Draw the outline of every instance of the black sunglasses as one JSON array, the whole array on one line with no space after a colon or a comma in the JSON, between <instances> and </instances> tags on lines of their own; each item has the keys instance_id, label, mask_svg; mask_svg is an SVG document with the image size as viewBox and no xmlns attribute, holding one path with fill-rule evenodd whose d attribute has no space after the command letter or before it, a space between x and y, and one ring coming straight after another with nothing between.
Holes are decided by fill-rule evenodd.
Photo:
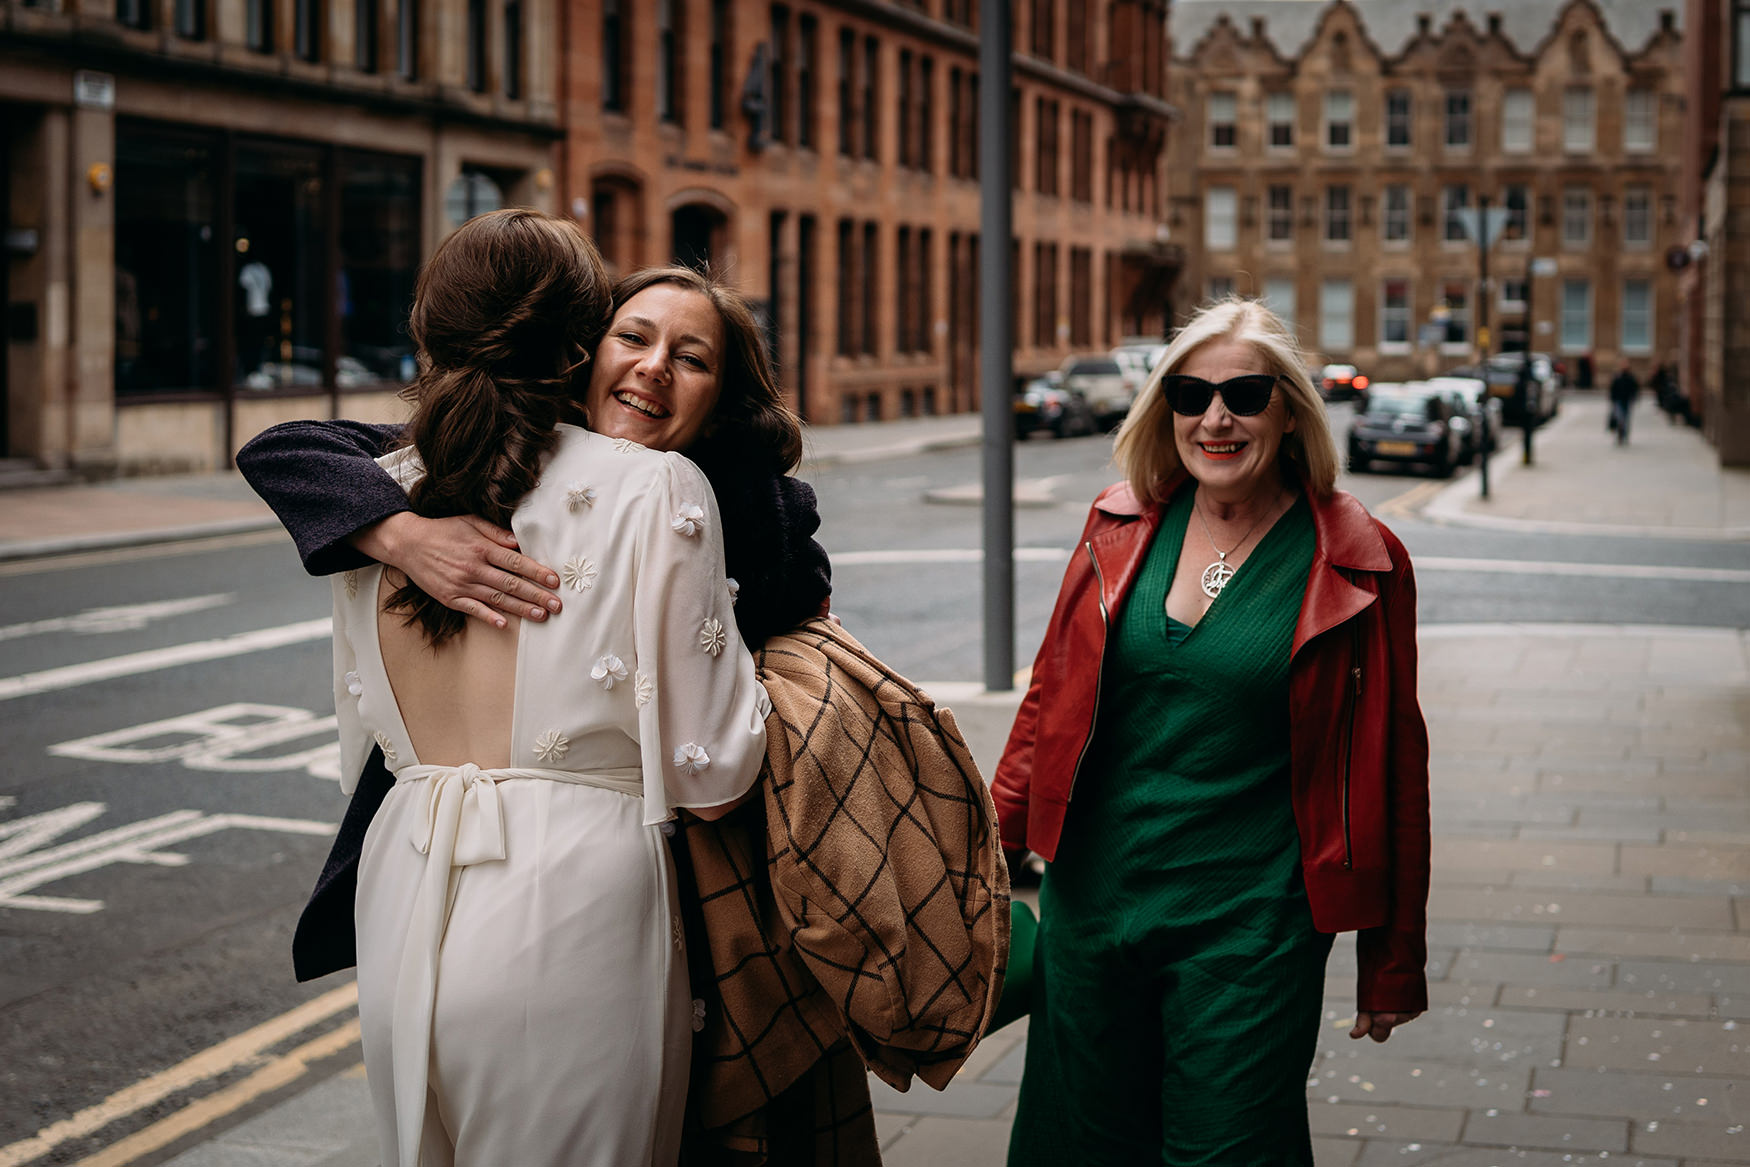
<instances>
[{"instance_id":1,"label":"black sunglasses","mask_svg":"<svg viewBox=\"0 0 1750 1167\"><path fill-rule=\"evenodd\" d=\"M1273 374L1248 374L1215 383L1190 375L1174 373L1166 376L1163 383L1164 397L1174 413L1189 416L1199 416L1206 412L1216 391L1220 393L1225 407L1230 413L1239 416L1252 416L1263 412L1269 405L1278 376Z\"/></svg>"}]
</instances>

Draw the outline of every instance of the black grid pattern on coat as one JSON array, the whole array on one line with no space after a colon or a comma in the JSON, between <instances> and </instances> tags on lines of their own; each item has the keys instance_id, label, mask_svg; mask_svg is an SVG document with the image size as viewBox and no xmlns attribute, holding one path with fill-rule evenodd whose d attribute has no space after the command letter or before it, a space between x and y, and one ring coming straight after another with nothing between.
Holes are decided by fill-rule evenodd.
<instances>
[{"instance_id":1,"label":"black grid pattern on coat","mask_svg":"<svg viewBox=\"0 0 1750 1167\"><path fill-rule=\"evenodd\" d=\"M707 999L706 1028L695 1051L694 1093L699 1121L727 1146L764 1147L766 1117L777 1118L776 1099L813 1072L816 1111L800 1128L815 1130L819 1162L853 1163L866 1149L861 1123L873 1131L862 1064L902 1089L915 1073L940 1090L970 1053L1000 992L1007 947L1008 889L989 793L950 714L889 670L838 626L819 620L772 642L755 659L772 701L764 798L712 824L687 818L685 839L709 952L710 976L695 976L695 990ZM856 1074L832 1068L848 1037L856 1055Z\"/></svg>"}]
</instances>

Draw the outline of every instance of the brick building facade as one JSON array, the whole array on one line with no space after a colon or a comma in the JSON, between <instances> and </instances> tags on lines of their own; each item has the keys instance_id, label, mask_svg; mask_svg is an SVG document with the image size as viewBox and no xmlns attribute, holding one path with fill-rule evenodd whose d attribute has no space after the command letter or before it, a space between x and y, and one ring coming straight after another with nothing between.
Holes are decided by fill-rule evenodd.
<instances>
[{"instance_id":1,"label":"brick building facade","mask_svg":"<svg viewBox=\"0 0 1750 1167\"><path fill-rule=\"evenodd\" d=\"M1683 99L1681 20L1677 8L1612 0L1530 0L1512 5L1445 5L1443 22L1396 0L1336 0L1328 5L1180 0L1174 5L1171 97L1186 119L1172 146L1170 229L1186 243L1188 299L1231 291L1262 296L1296 321L1303 343L1325 360L1353 363L1378 380L1406 379L1504 348L1555 352L1574 369L1585 354L1602 374L1626 356L1644 376L1676 347L1676 287L1665 254L1681 241L1676 206ZM1489 292L1480 290L1478 245L1465 229L1465 213L1485 198L1508 214L1489 251Z\"/></svg>"},{"instance_id":2,"label":"brick building facade","mask_svg":"<svg viewBox=\"0 0 1750 1167\"><path fill-rule=\"evenodd\" d=\"M1692 34L1684 56L1687 91L1680 226L1686 247L1673 261L1680 265L1679 278L1682 382L1723 465L1750 466L1750 321L1739 306L1750 301L1750 0L1687 0L1686 20Z\"/></svg>"},{"instance_id":3,"label":"brick building facade","mask_svg":"<svg viewBox=\"0 0 1750 1167\"><path fill-rule=\"evenodd\" d=\"M595 0L0 0L0 211L4 211L6 324L0 367L0 464L104 474L222 467L246 438L276 420L308 416L395 417L395 392L412 370L404 319L418 265L465 218L503 203L574 214L618 269L672 260L716 265L766 310L787 391L812 422L974 409L977 397L977 0ZM1076 351L1164 331L1175 251L1164 242L1166 0L1031 0L1016 6L1014 74L1017 369L1040 371Z\"/></svg>"},{"instance_id":4,"label":"brick building facade","mask_svg":"<svg viewBox=\"0 0 1750 1167\"><path fill-rule=\"evenodd\" d=\"M0 203L6 225L3 285L8 310L0 368L4 454L27 465L97 474L221 467L248 436L278 419L313 416L387 417L411 360L404 324L416 269L446 231L470 213L505 201L547 207L555 200L554 158L560 130L551 24L555 0L0 0Z\"/></svg>"},{"instance_id":5,"label":"brick building facade","mask_svg":"<svg viewBox=\"0 0 1750 1167\"><path fill-rule=\"evenodd\" d=\"M789 0L608 0L572 15L565 31L565 184L572 212L593 231L610 263L620 269L677 259L720 267L766 311L785 387L810 422L854 421L976 409L979 227L977 0ZM1073 351L1108 348L1124 335L1163 333L1176 253L1161 237L1166 129L1166 0L1029 0L1013 5L1014 299L1017 371L1043 371Z\"/></svg>"}]
</instances>

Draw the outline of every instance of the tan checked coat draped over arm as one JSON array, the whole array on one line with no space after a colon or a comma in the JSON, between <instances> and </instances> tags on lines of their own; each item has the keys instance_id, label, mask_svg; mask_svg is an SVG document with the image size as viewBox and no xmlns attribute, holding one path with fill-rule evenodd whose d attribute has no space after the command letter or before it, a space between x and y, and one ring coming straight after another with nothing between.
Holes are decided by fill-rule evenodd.
<instances>
[{"instance_id":1,"label":"tan checked coat draped over arm","mask_svg":"<svg viewBox=\"0 0 1750 1167\"><path fill-rule=\"evenodd\" d=\"M818 1067L832 1089L815 1089L814 1132L867 1127L867 1157L844 1144L820 1151L814 1162L877 1162L866 1085L858 1073L846 1091L845 1044L880 1078L904 1090L914 1075L941 1090L972 1051L999 996L1008 953L1009 887L990 794L948 710L881 663L843 629L827 620L816 620L768 642L755 661L770 699L762 840L757 807L709 825L689 818L686 838L702 913L717 1001L709 1001L692 1087L697 1118L720 1145L764 1151L767 1104Z\"/></svg>"}]
</instances>

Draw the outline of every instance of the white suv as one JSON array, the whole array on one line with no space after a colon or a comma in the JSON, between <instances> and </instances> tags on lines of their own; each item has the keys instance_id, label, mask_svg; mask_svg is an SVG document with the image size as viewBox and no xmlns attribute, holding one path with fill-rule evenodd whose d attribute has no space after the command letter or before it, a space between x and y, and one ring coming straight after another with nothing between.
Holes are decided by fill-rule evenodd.
<instances>
[{"instance_id":1,"label":"white suv","mask_svg":"<svg viewBox=\"0 0 1750 1167\"><path fill-rule=\"evenodd\" d=\"M1113 357L1106 355L1084 355L1067 358L1060 369L1062 389L1085 397L1102 429L1114 429L1127 414L1141 382L1132 380Z\"/></svg>"}]
</instances>

